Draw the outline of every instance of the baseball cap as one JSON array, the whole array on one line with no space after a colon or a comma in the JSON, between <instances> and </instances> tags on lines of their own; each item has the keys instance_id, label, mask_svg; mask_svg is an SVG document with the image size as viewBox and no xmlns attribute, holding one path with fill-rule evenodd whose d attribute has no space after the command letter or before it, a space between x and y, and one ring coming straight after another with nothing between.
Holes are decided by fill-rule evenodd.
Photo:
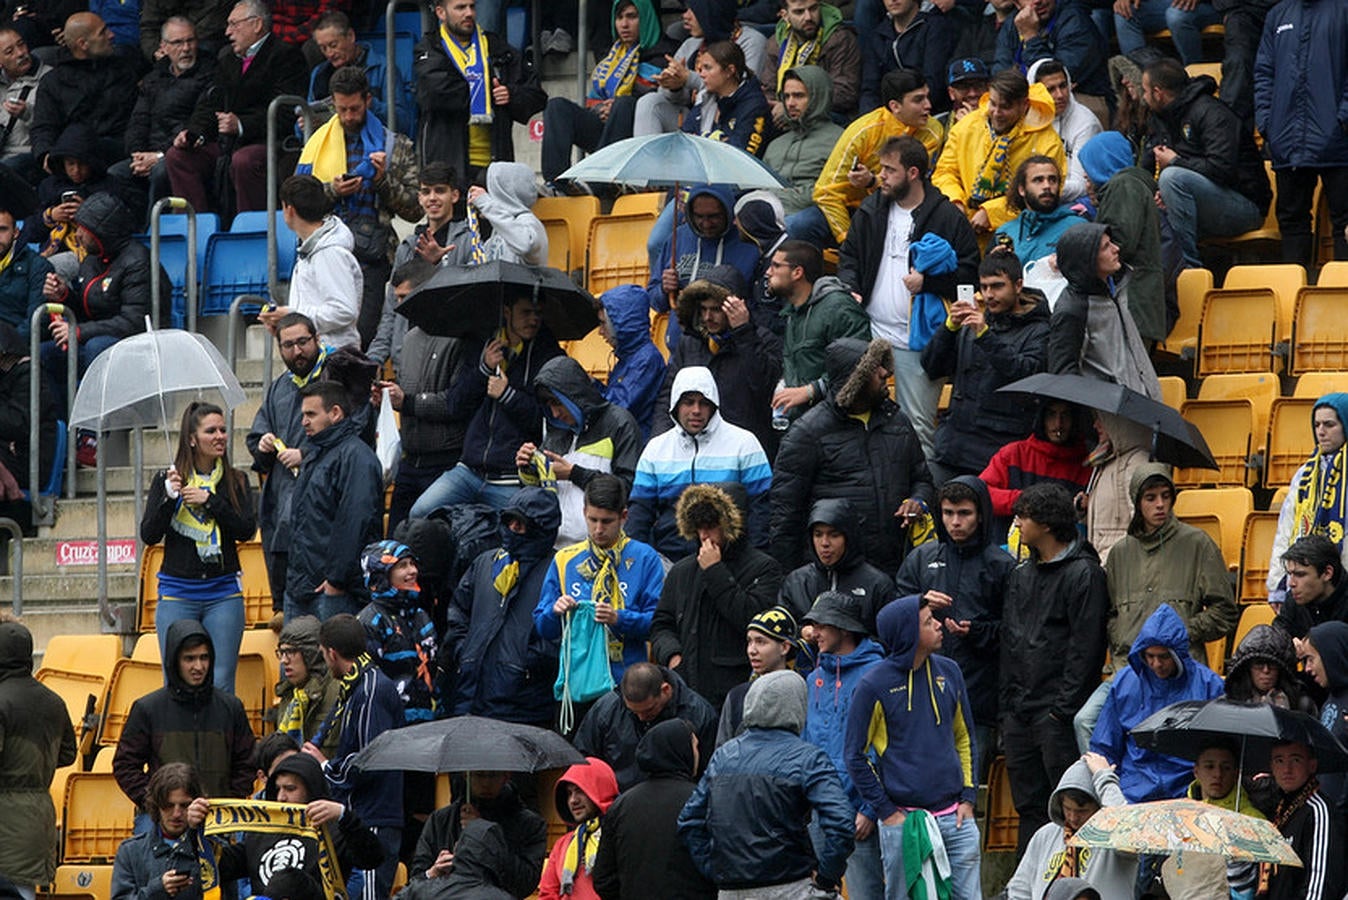
<instances>
[{"instance_id":1,"label":"baseball cap","mask_svg":"<svg viewBox=\"0 0 1348 900\"><path fill-rule=\"evenodd\" d=\"M963 81L987 81L991 78L987 65L982 59L974 57L953 60L949 63L947 75L947 82L953 85Z\"/></svg>"}]
</instances>

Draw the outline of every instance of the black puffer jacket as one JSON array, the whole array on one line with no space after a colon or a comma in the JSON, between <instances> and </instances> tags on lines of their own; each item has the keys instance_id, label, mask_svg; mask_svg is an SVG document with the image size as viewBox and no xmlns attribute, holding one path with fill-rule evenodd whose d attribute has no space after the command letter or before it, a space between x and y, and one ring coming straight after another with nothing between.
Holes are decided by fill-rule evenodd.
<instances>
[{"instance_id":1,"label":"black puffer jacket","mask_svg":"<svg viewBox=\"0 0 1348 900\"><path fill-rule=\"evenodd\" d=\"M875 634L875 618L881 608L897 596L894 579L866 561L865 542L854 508L847 499L820 499L813 504L806 525L807 531L819 523L829 525L843 534L846 544L842 558L830 568L820 560L808 532L806 537L810 561L788 573L783 582L780 601L800 621L809 611L818 595L826 591L839 591L858 598L868 632Z\"/></svg>"},{"instance_id":2,"label":"black puffer jacket","mask_svg":"<svg viewBox=\"0 0 1348 900\"><path fill-rule=\"evenodd\" d=\"M884 571L896 571L903 557L906 535L894 515L905 499L915 498L934 510L935 491L919 442L907 418L887 395L873 408L866 424L846 412L846 407L868 383L873 372L882 365L893 366L891 345L882 339L870 343L851 338L835 340L827 349L826 368L830 385L841 385L834 395L807 411L786 433L776 458L771 494L771 551L784 568L795 568L805 560L806 514L815 500L830 498L849 499L857 515L868 561Z\"/></svg>"},{"instance_id":3,"label":"black puffer jacket","mask_svg":"<svg viewBox=\"0 0 1348 900\"><path fill-rule=\"evenodd\" d=\"M675 656L683 657L675 670L716 709L720 709L729 691L752 674L744 651L744 633L752 617L776 604L782 581L782 570L775 559L750 545L745 534L744 519L747 502L742 486L733 484L715 485L694 484L685 489L675 511L681 537L691 541L699 536L693 513L700 504L714 507L727 543L722 552L722 561L703 569L696 555L681 558L667 573L650 632L652 658L664 666Z\"/></svg>"},{"instance_id":4,"label":"black puffer jacket","mask_svg":"<svg viewBox=\"0 0 1348 900\"><path fill-rule=\"evenodd\" d=\"M50 150L66 126L78 122L88 127L96 140L104 164L121 156L127 124L136 101L137 75L135 67L120 56L76 60L62 47L53 70L42 79L33 100L33 119L31 129L32 152L39 160Z\"/></svg>"},{"instance_id":5,"label":"black puffer jacket","mask_svg":"<svg viewBox=\"0 0 1348 900\"><path fill-rule=\"evenodd\" d=\"M203 789L209 797L244 797L251 793L255 771L251 758L255 739L240 700L213 687L212 667L207 666L205 683L193 688L182 679L177 660L188 639L203 639L214 659L215 650L209 635L197 621L186 619L172 623L166 636L164 670L166 686L134 701L113 759L113 772L120 788L138 806L142 806L150 775L166 762L184 762L193 765L200 775Z\"/></svg>"},{"instance_id":6,"label":"black puffer jacket","mask_svg":"<svg viewBox=\"0 0 1348 900\"><path fill-rule=\"evenodd\" d=\"M1251 629L1232 655L1224 681L1226 698L1241 702L1275 702L1264 695L1257 695L1250 676L1250 670L1255 662L1268 662L1277 665L1279 670L1278 680L1272 692L1281 692L1286 699L1289 708L1316 715L1318 711L1314 702L1304 695L1297 677L1297 658L1291 638L1283 632L1269 625L1257 625Z\"/></svg>"},{"instance_id":7,"label":"black puffer jacket","mask_svg":"<svg viewBox=\"0 0 1348 900\"><path fill-rule=\"evenodd\" d=\"M214 83L215 59L201 54L193 68L177 76L172 73L168 58L160 59L151 72L144 77L127 129L125 140L126 153L167 151L180 131L184 130L201 94Z\"/></svg>"},{"instance_id":8,"label":"black puffer jacket","mask_svg":"<svg viewBox=\"0 0 1348 900\"><path fill-rule=\"evenodd\" d=\"M699 873L677 833L677 818L696 786L697 764L692 725L678 719L663 721L651 728L637 746L637 763L647 780L620 794L604 815L603 834L592 873L596 891L603 900L646 900L653 885L659 885L661 897L667 900L713 900L717 889Z\"/></svg>"},{"instance_id":9,"label":"black puffer jacket","mask_svg":"<svg viewBox=\"0 0 1348 900\"><path fill-rule=\"evenodd\" d=\"M1056 559L1041 563L1031 559L1020 563L1007 578L1001 633L1000 713L1028 722L1048 713L1063 723L1068 723L1098 684L1107 649L1106 624L1110 606L1106 576L1094 547L1079 538Z\"/></svg>"},{"instance_id":10,"label":"black puffer jacket","mask_svg":"<svg viewBox=\"0 0 1348 900\"><path fill-rule=\"evenodd\" d=\"M993 314L986 317L987 329L978 337L968 328L938 328L920 357L924 369L932 379L952 378L951 406L935 431L933 459L961 472L981 472L996 451L1008 443L1026 437L1032 429L1036 412L1035 397L996 393L999 388L1045 369L1050 317L1049 303L1040 291L1028 287L1021 295L1035 304L1023 314Z\"/></svg>"},{"instance_id":11,"label":"black puffer jacket","mask_svg":"<svg viewBox=\"0 0 1348 900\"><path fill-rule=\"evenodd\" d=\"M525 807L513 785L507 783L497 797L490 799L472 797L472 804L480 817L479 821L489 821L500 828L510 849L509 855L496 861L493 867L495 882L517 897L524 898L536 890L547 852L547 823L535 812ZM433 865L441 849L454 851L473 824L464 825L459 818L465 799L461 797L447 806L434 811L428 818L421 832L411 866L411 882L426 881L425 873Z\"/></svg>"},{"instance_id":12,"label":"black puffer jacket","mask_svg":"<svg viewBox=\"0 0 1348 900\"><path fill-rule=\"evenodd\" d=\"M102 335L119 339L145 331L145 316L150 312L151 263L149 249L133 238L132 213L110 193L98 193L88 198L77 211L74 221L90 231L97 240L97 249L89 253L80 264L77 277L63 301L75 310L81 343ZM161 267L161 284L168 284L168 277Z\"/></svg>"},{"instance_id":13,"label":"black puffer jacket","mask_svg":"<svg viewBox=\"0 0 1348 900\"><path fill-rule=\"evenodd\" d=\"M951 480L971 488L978 497L979 529L974 538L960 545L951 542L938 512L934 517L939 540L920 545L905 559L897 578L900 597L936 590L953 597L952 606L937 613L937 618L969 622L968 637L947 633L940 653L957 661L965 679L975 721L981 725L995 725L998 698L999 650L1006 578L1016 563L993 537L991 500L986 486L975 476L960 476Z\"/></svg>"},{"instance_id":14,"label":"black puffer jacket","mask_svg":"<svg viewBox=\"0 0 1348 900\"><path fill-rule=\"evenodd\" d=\"M1273 195L1253 134L1227 104L1216 97L1217 83L1210 75L1201 75L1191 79L1171 104L1150 116L1148 139L1140 165L1151 170L1154 165L1153 151L1159 146L1170 147L1178 156L1173 164L1202 175L1218 186L1234 188L1257 205L1262 215L1266 213Z\"/></svg>"}]
</instances>

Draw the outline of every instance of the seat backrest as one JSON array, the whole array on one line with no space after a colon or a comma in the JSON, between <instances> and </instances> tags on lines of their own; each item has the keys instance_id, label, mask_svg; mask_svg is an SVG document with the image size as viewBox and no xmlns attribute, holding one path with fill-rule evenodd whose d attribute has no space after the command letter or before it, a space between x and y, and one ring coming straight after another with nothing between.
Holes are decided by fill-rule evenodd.
<instances>
[{"instance_id":1,"label":"seat backrest","mask_svg":"<svg viewBox=\"0 0 1348 900\"><path fill-rule=\"evenodd\" d=\"M1272 550L1277 529L1278 511L1253 511L1246 516L1243 530L1242 553L1240 576L1237 586L1239 603L1250 603L1267 600L1267 579L1270 568Z\"/></svg>"},{"instance_id":2,"label":"seat backrest","mask_svg":"<svg viewBox=\"0 0 1348 900\"><path fill-rule=\"evenodd\" d=\"M106 746L115 746L120 738L132 705L135 700L160 688L164 685L163 667L157 664L122 658L115 666L109 690L99 742Z\"/></svg>"},{"instance_id":3,"label":"seat backrest","mask_svg":"<svg viewBox=\"0 0 1348 900\"><path fill-rule=\"evenodd\" d=\"M1348 261L1337 260L1328 262L1321 268L1317 278L1317 286L1330 286L1339 287L1348 286Z\"/></svg>"},{"instance_id":4,"label":"seat backrest","mask_svg":"<svg viewBox=\"0 0 1348 900\"><path fill-rule=\"evenodd\" d=\"M99 675L105 678L110 677L115 661L122 657L121 648L122 639L119 635L111 634L79 635L56 635L48 639L42 658L42 667Z\"/></svg>"},{"instance_id":5,"label":"seat backrest","mask_svg":"<svg viewBox=\"0 0 1348 900\"><path fill-rule=\"evenodd\" d=\"M85 735L84 720L86 714L90 709L90 698L93 699L92 712L96 715L101 715L105 707L108 694L109 676L84 672L65 671L45 666L35 673L36 679L59 696L65 705L76 734L77 745L82 744Z\"/></svg>"},{"instance_id":6,"label":"seat backrest","mask_svg":"<svg viewBox=\"0 0 1348 900\"><path fill-rule=\"evenodd\" d=\"M548 249L547 266L564 271L569 271L569 265L571 245L570 229L567 220L562 218L539 219L544 226L548 242Z\"/></svg>"},{"instance_id":7,"label":"seat backrest","mask_svg":"<svg viewBox=\"0 0 1348 900\"><path fill-rule=\"evenodd\" d=\"M1224 559L1240 561L1240 542L1242 535L1239 525L1253 508L1253 496L1250 490L1244 487L1228 488L1181 489L1176 498L1173 510L1178 519L1193 515L1214 515L1223 523L1232 523L1232 527L1222 529L1222 550Z\"/></svg>"},{"instance_id":8,"label":"seat backrest","mask_svg":"<svg viewBox=\"0 0 1348 900\"><path fill-rule=\"evenodd\" d=\"M1325 394L1338 391L1348 383L1348 370L1342 371L1307 372L1298 378L1292 393L1293 397L1319 398Z\"/></svg>"},{"instance_id":9,"label":"seat backrest","mask_svg":"<svg viewBox=\"0 0 1348 900\"><path fill-rule=\"evenodd\" d=\"M632 283L644 286L649 280L650 265L646 247L646 242L657 216L648 214L600 217L591 221L587 249L587 258L589 269L588 290L596 296L616 285Z\"/></svg>"},{"instance_id":10,"label":"seat backrest","mask_svg":"<svg viewBox=\"0 0 1348 900\"><path fill-rule=\"evenodd\" d=\"M621 195L616 198L610 212L613 215L644 214L659 214L664 206L666 196L665 192L645 192Z\"/></svg>"},{"instance_id":11,"label":"seat backrest","mask_svg":"<svg viewBox=\"0 0 1348 900\"><path fill-rule=\"evenodd\" d=\"M614 358L612 349L597 328L580 340L564 342L563 347L566 353L580 364L592 378L607 382Z\"/></svg>"},{"instance_id":12,"label":"seat backrest","mask_svg":"<svg viewBox=\"0 0 1348 900\"><path fill-rule=\"evenodd\" d=\"M1247 265L1234 266L1228 271L1223 283L1223 288L1271 288L1277 297L1278 325L1277 340L1284 341L1290 339L1297 292L1307 284L1307 273L1302 265L1290 263Z\"/></svg>"},{"instance_id":13,"label":"seat backrest","mask_svg":"<svg viewBox=\"0 0 1348 900\"><path fill-rule=\"evenodd\" d=\"M1205 294L1203 317L1199 333L1196 372L1200 377L1227 372L1272 372L1275 358L1272 353L1277 325L1277 295L1269 288L1248 289L1214 289Z\"/></svg>"},{"instance_id":14,"label":"seat backrest","mask_svg":"<svg viewBox=\"0 0 1348 900\"><path fill-rule=\"evenodd\" d=\"M1263 624L1267 625L1272 624L1276 614L1272 606L1265 602L1256 602L1244 606L1232 641L1232 647L1238 648L1250 631L1257 625Z\"/></svg>"},{"instance_id":15,"label":"seat backrest","mask_svg":"<svg viewBox=\"0 0 1348 900\"><path fill-rule=\"evenodd\" d=\"M130 659L161 665L162 659L158 634L154 632L140 634L134 645Z\"/></svg>"},{"instance_id":16,"label":"seat backrest","mask_svg":"<svg viewBox=\"0 0 1348 900\"><path fill-rule=\"evenodd\" d=\"M598 198L591 195L539 197L533 207L534 214L540 218L562 218L575 222L587 222L600 214L601 206Z\"/></svg>"},{"instance_id":17,"label":"seat backrest","mask_svg":"<svg viewBox=\"0 0 1348 900\"><path fill-rule=\"evenodd\" d=\"M260 653L245 653L241 652L238 657L235 679L235 694L243 705L245 713L255 735L265 734L263 715L271 689L277 682L273 680L269 682L270 668Z\"/></svg>"},{"instance_id":18,"label":"seat backrest","mask_svg":"<svg viewBox=\"0 0 1348 900\"><path fill-rule=\"evenodd\" d=\"M217 232L209 241L202 274L199 315L226 315L235 297L241 294L256 294L264 297L268 294L267 243L265 232Z\"/></svg>"},{"instance_id":19,"label":"seat backrest","mask_svg":"<svg viewBox=\"0 0 1348 900\"><path fill-rule=\"evenodd\" d=\"M1203 303L1206 293L1214 287L1213 275L1210 270L1203 268L1190 268L1182 271L1177 280L1179 317L1165 341L1165 348L1169 353L1181 354L1185 348L1196 345L1199 327L1203 312Z\"/></svg>"},{"instance_id":20,"label":"seat backrest","mask_svg":"<svg viewBox=\"0 0 1348 900\"><path fill-rule=\"evenodd\" d=\"M1013 851L1016 845L1019 820L1013 801L1004 756L997 756L990 766L988 779L988 808L986 826L984 830L984 850L990 852Z\"/></svg>"},{"instance_id":21,"label":"seat backrest","mask_svg":"<svg viewBox=\"0 0 1348 900\"><path fill-rule=\"evenodd\" d=\"M122 791L112 773L71 773L66 782L62 862L112 862L120 843L131 835L134 824L135 807Z\"/></svg>"},{"instance_id":22,"label":"seat backrest","mask_svg":"<svg viewBox=\"0 0 1348 900\"><path fill-rule=\"evenodd\" d=\"M1262 444L1267 431L1272 402L1280 396L1281 386L1279 378L1271 373L1226 373L1209 376L1202 381L1197 398L1201 401L1243 399L1251 401L1254 416L1253 425L1255 447Z\"/></svg>"},{"instance_id":23,"label":"seat backrest","mask_svg":"<svg viewBox=\"0 0 1348 900\"><path fill-rule=\"evenodd\" d=\"M1297 375L1311 371L1342 370L1348 368L1348 317L1343 314L1348 308L1348 287L1315 286L1301 288L1297 296L1289 370L1290 374Z\"/></svg>"},{"instance_id":24,"label":"seat backrest","mask_svg":"<svg viewBox=\"0 0 1348 900\"><path fill-rule=\"evenodd\" d=\"M1224 561L1229 569L1236 569L1239 564L1238 546L1236 557L1232 559L1226 555L1229 546L1235 545L1237 541L1228 541L1225 537L1225 528L1221 520L1215 514L1191 514L1176 517L1182 521L1205 532L1223 554Z\"/></svg>"},{"instance_id":25,"label":"seat backrest","mask_svg":"<svg viewBox=\"0 0 1348 900\"><path fill-rule=\"evenodd\" d=\"M162 544L144 545L142 552L138 582L138 631L143 632L155 632L155 613L158 601L157 574L162 563L164 549Z\"/></svg>"},{"instance_id":26,"label":"seat backrest","mask_svg":"<svg viewBox=\"0 0 1348 900\"><path fill-rule=\"evenodd\" d=\"M1311 456L1315 448L1314 434L1311 422L1314 398L1279 398L1272 407L1266 457L1264 484L1273 489L1288 486L1297 469Z\"/></svg>"},{"instance_id":27,"label":"seat backrest","mask_svg":"<svg viewBox=\"0 0 1348 900\"><path fill-rule=\"evenodd\" d=\"M1183 378L1176 376L1162 376L1158 378L1161 389L1161 399L1164 404L1178 411L1187 397L1187 387ZM949 383L945 387L950 387Z\"/></svg>"},{"instance_id":28,"label":"seat backrest","mask_svg":"<svg viewBox=\"0 0 1348 900\"><path fill-rule=\"evenodd\" d=\"M270 582L267 572L265 555L260 540L251 540L246 542L240 542L237 546L241 569L241 577L245 610L245 626L250 628L269 623L273 615L273 599Z\"/></svg>"},{"instance_id":29,"label":"seat backrest","mask_svg":"<svg viewBox=\"0 0 1348 900\"><path fill-rule=\"evenodd\" d=\"M255 654L260 656L266 664L268 674L266 679L268 696L270 696L270 687L278 683L280 675L279 668L279 661L276 656L279 634L268 627L244 629L240 649L240 654Z\"/></svg>"},{"instance_id":30,"label":"seat backrest","mask_svg":"<svg viewBox=\"0 0 1348 900\"><path fill-rule=\"evenodd\" d=\"M1189 487L1206 484L1222 487L1238 487L1247 484L1249 473L1247 466L1254 434L1254 405L1248 400L1195 400L1185 402L1180 410L1184 418L1196 426L1205 438L1219 469L1177 469L1173 478L1177 487Z\"/></svg>"}]
</instances>

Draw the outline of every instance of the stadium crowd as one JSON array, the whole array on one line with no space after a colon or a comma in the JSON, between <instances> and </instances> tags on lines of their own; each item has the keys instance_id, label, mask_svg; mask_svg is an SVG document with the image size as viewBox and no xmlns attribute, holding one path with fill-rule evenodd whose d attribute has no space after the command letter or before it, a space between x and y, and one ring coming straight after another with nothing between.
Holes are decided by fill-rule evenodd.
<instances>
[{"instance_id":1,"label":"stadium crowd","mask_svg":"<svg viewBox=\"0 0 1348 900\"><path fill-rule=\"evenodd\" d=\"M164 548L155 618L166 685L133 705L112 768L137 810L136 832L117 852L111 900L195 900L219 891L300 900L320 897L331 864L354 898L388 899L401 860L408 898L808 898L846 887L850 898L984 897L976 803L993 757L1003 755L1020 827L1010 900L1186 896L1328 900L1348 896L1348 779L1317 769L1316 748L1293 740L1274 746L1264 775L1241 770L1237 744L1217 739L1188 761L1138 745L1129 730L1171 702L1227 697L1308 712L1348 739L1347 393L1325 394L1311 413L1316 446L1282 503L1267 584L1277 618L1246 635L1226 668L1204 648L1235 633L1240 611L1222 552L1203 531L1176 519L1172 466L1153 459L1151 426L1104 409L997 390L1039 372L1122 386L1159 402L1155 354L1178 318L1176 280L1224 239L1259 227L1274 204L1283 261L1313 265L1312 199L1324 191L1338 260L1348 258L1348 5L1341 1L857 0L846 12L821 0L690 0L672 17L651 0L592 1L586 23L565 3L546 8L542 46L523 52L504 39L501 0L434 0L435 28L416 45L410 79L359 34L384 8L335 0L9 2L0 26L0 281L1 467L27 488L28 389L37 377L49 411L64 403L64 356L74 328L81 374L99 353L146 327L152 263L137 234L162 196L229 217L267 207L267 106L281 94L306 97L316 125L281 148L280 208L299 245L286 303L260 312L285 367L264 394L238 462L222 408L195 402L183 413L174 464L152 476L139 536ZM495 332L446 338L397 313L397 305L443 271L500 261L545 265L549 237L532 208L542 194L610 190L562 180L574 152L680 129L761 157L787 185L775 192L696 184L668 201L650 233L650 280L604 291L595 308L614 361L603 381L562 349L532 295L507 299ZM64 706L32 679L32 635L8 621L0 636L0 889L30 900L53 876L52 771L76 757ZM534 774L482 771L455 776L454 802L437 810L425 775L362 769L358 754L383 732L465 714L556 730L587 758L556 781L556 812L573 829L549 848ZM1183 796L1270 821L1304 865L1191 866L1066 843L1098 809ZM255 734L233 689L244 620L237 545L261 529L282 673L267 735ZM227 840L200 834L214 801L254 795L298 805L331 837L332 859L282 830ZM579 28L593 34L595 65L580 102L545 95L540 53L567 52ZM375 427L384 403L400 415L389 508ZM542 172L515 161L512 128L543 116ZM1188 73L1212 24L1224 23L1222 79ZM30 315L52 300L75 311L43 322L41 358L27 358ZM657 347L651 313L669 317Z\"/></svg>"}]
</instances>

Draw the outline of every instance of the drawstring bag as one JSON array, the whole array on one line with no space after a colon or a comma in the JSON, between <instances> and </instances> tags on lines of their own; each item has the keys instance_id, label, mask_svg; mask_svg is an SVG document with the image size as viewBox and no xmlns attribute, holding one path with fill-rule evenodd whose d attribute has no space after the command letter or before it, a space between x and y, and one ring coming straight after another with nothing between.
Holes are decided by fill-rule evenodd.
<instances>
[{"instance_id":1,"label":"drawstring bag","mask_svg":"<svg viewBox=\"0 0 1348 900\"><path fill-rule=\"evenodd\" d=\"M560 701L559 730L567 735L574 725L574 705L588 703L613 690L614 683L609 662L608 636L606 627L594 620L595 604L589 600L579 601L578 607L563 615L559 672L554 688L554 697Z\"/></svg>"}]
</instances>

